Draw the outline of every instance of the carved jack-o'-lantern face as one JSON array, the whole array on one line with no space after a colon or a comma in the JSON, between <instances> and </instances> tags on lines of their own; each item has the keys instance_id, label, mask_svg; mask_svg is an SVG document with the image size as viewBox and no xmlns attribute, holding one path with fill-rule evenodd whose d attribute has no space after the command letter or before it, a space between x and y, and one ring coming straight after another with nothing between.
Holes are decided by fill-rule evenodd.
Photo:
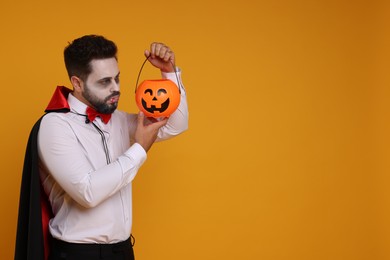
<instances>
[{"instance_id":1,"label":"carved jack-o'-lantern face","mask_svg":"<svg viewBox=\"0 0 390 260\"><path fill-rule=\"evenodd\" d=\"M142 112L147 116L156 118L161 117L167 117L171 115L177 108L180 102L180 95L177 85L171 81L163 79L164 80L147 80L141 83L138 87L136 93L136 101L137 105Z\"/></svg>"}]
</instances>

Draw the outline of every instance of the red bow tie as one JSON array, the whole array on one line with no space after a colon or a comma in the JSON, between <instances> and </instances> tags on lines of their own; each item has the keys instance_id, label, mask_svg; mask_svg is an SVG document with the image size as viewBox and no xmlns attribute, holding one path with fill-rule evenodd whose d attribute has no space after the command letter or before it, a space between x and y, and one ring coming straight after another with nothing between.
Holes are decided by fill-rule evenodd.
<instances>
[{"instance_id":1,"label":"red bow tie","mask_svg":"<svg viewBox=\"0 0 390 260\"><path fill-rule=\"evenodd\" d=\"M111 114L105 114L97 112L96 110L88 106L86 112L88 120L91 122L93 122L98 115L104 123L107 124L109 121L111 117Z\"/></svg>"}]
</instances>

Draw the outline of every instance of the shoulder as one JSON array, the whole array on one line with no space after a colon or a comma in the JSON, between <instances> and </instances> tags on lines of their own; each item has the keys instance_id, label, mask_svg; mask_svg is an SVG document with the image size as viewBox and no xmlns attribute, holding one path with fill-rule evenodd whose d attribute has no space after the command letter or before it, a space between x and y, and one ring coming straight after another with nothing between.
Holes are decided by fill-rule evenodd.
<instances>
[{"instance_id":1,"label":"shoulder","mask_svg":"<svg viewBox=\"0 0 390 260\"><path fill-rule=\"evenodd\" d=\"M65 119L68 113L63 113L51 112L46 114L42 117L41 124L41 126L46 126L44 125L50 124L62 122L64 122L67 120Z\"/></svg>"},{"instance_id":2,"label":"shoulder","mask_svg":"<svg viewBox=\"0 0 390 260\"><path fill-rule=\"evenodd\" d=\"M74 136L75 129L79 128L83 128L85 124L85 117L68 112L69 113L64 113L50 112L43 116L39 129L39 136L44 136L45 138L50 136L54 138L54 137L67 136Z\"/></svg>"},{"instance_id":3,"label":"shoulder","mask_svg":"<svg viewBox=\"0 0 390 260\"><path fill-rule=\"evenodd\" d=\"M42 117L42 118L40 126L40 132L44 131L47 132L60 129L65 130L69 124L68 125L66 118L65 120L66 113L62 113L50 112L52 113L48 113Z\"/></svg>"}]
</instances>

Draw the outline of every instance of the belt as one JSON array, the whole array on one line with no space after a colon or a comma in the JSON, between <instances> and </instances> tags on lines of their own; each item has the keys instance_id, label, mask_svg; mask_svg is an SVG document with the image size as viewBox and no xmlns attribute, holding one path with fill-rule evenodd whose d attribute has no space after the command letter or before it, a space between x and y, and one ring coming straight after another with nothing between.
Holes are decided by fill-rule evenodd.
<instances>
[{"instance_id":1,"label":"belt","mask_svg":"<svg viewBox=\"0 0 390 260\"><path fill-rule=\"evenodd\" d=\"M72 243L52 238L52 248L70 253L80 253L83 255L93 255L108 256L124 251L131 249L132 245L131 244L131 238L121 242L111 244L91 243Z\"/></svg>"}]
</instances>

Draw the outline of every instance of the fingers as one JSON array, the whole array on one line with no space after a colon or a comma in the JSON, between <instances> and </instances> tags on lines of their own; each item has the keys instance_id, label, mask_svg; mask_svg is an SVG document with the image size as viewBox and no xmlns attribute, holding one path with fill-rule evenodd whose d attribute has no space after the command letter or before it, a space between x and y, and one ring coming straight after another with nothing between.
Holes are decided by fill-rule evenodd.
<instances>
[{"instance_id":1,"label":"fingers","mask_svg":"<svg viewBox=\"0 0 390 260\"><path fill-rule=\"evenodd\" d=\"M145 50L144 53L145 57L148 58L151 54L149 50Z\"/></svg>"},{"instance_id":2,"label":"fingers","mask_svg":"<svg viewBox=\"0 0 390 260\"><path fill-rule=\"evenodd\" d=\"M147 151L149 150L155 141L157 137L159 129L167 123L168 119L169 118L166 118L160 121L150 122L148 119L147 121L145 115L141 112L139 112L137 119L137 127L136 129L134 139L135 137L135 142L138 143Z\"/></svg>"},{"instance_id":3,"label":"fingers","mask_svg":"<svg viewBox=\"0 0 390 260\"><path fill-rule=\"evenodd\" d=\"M138 126L142 126L144 125L144 121L145 117L143 112L140 111L138 114L137 121Z\"/></svg>"},{"instance_id":4,"label":"fingers","mask_svg":"<svg viewBox=\"0 0 390 260\"><path fill-rule=\"evenodd\" d=\"M163 118L162 120L158 120L154 118L145 117L144 113L141 111L140 111L137 118L137 123L139 127L143 127L145 128L151 126L149 127L153 130L157 130L166 124L168 120L168 118Z\"/></svg>"},{"instance_id":5,"label":"fingers","mask_svg":"<svg viewBox=\"0 0 390 260\"><path fill-rule=\"evenodd\" d=\"M170 60L173 62L174 60L174 54L172 50L169 47L162 43L154 42L151 44L150 51L151 56L153 59L157 57L167 62Z\"/></svg>"},{"instance_id":6,"label":"fingers","mask_svg":"<svg viewBox=\"0 0 390 260\"><path fill-rule=\"evenodd\" d=\"M163 120L157 121L153 123L152 123L156 129L158 129L166 125L168 120L168 118L164 118Z\"/></svg>"}]
</instances>

